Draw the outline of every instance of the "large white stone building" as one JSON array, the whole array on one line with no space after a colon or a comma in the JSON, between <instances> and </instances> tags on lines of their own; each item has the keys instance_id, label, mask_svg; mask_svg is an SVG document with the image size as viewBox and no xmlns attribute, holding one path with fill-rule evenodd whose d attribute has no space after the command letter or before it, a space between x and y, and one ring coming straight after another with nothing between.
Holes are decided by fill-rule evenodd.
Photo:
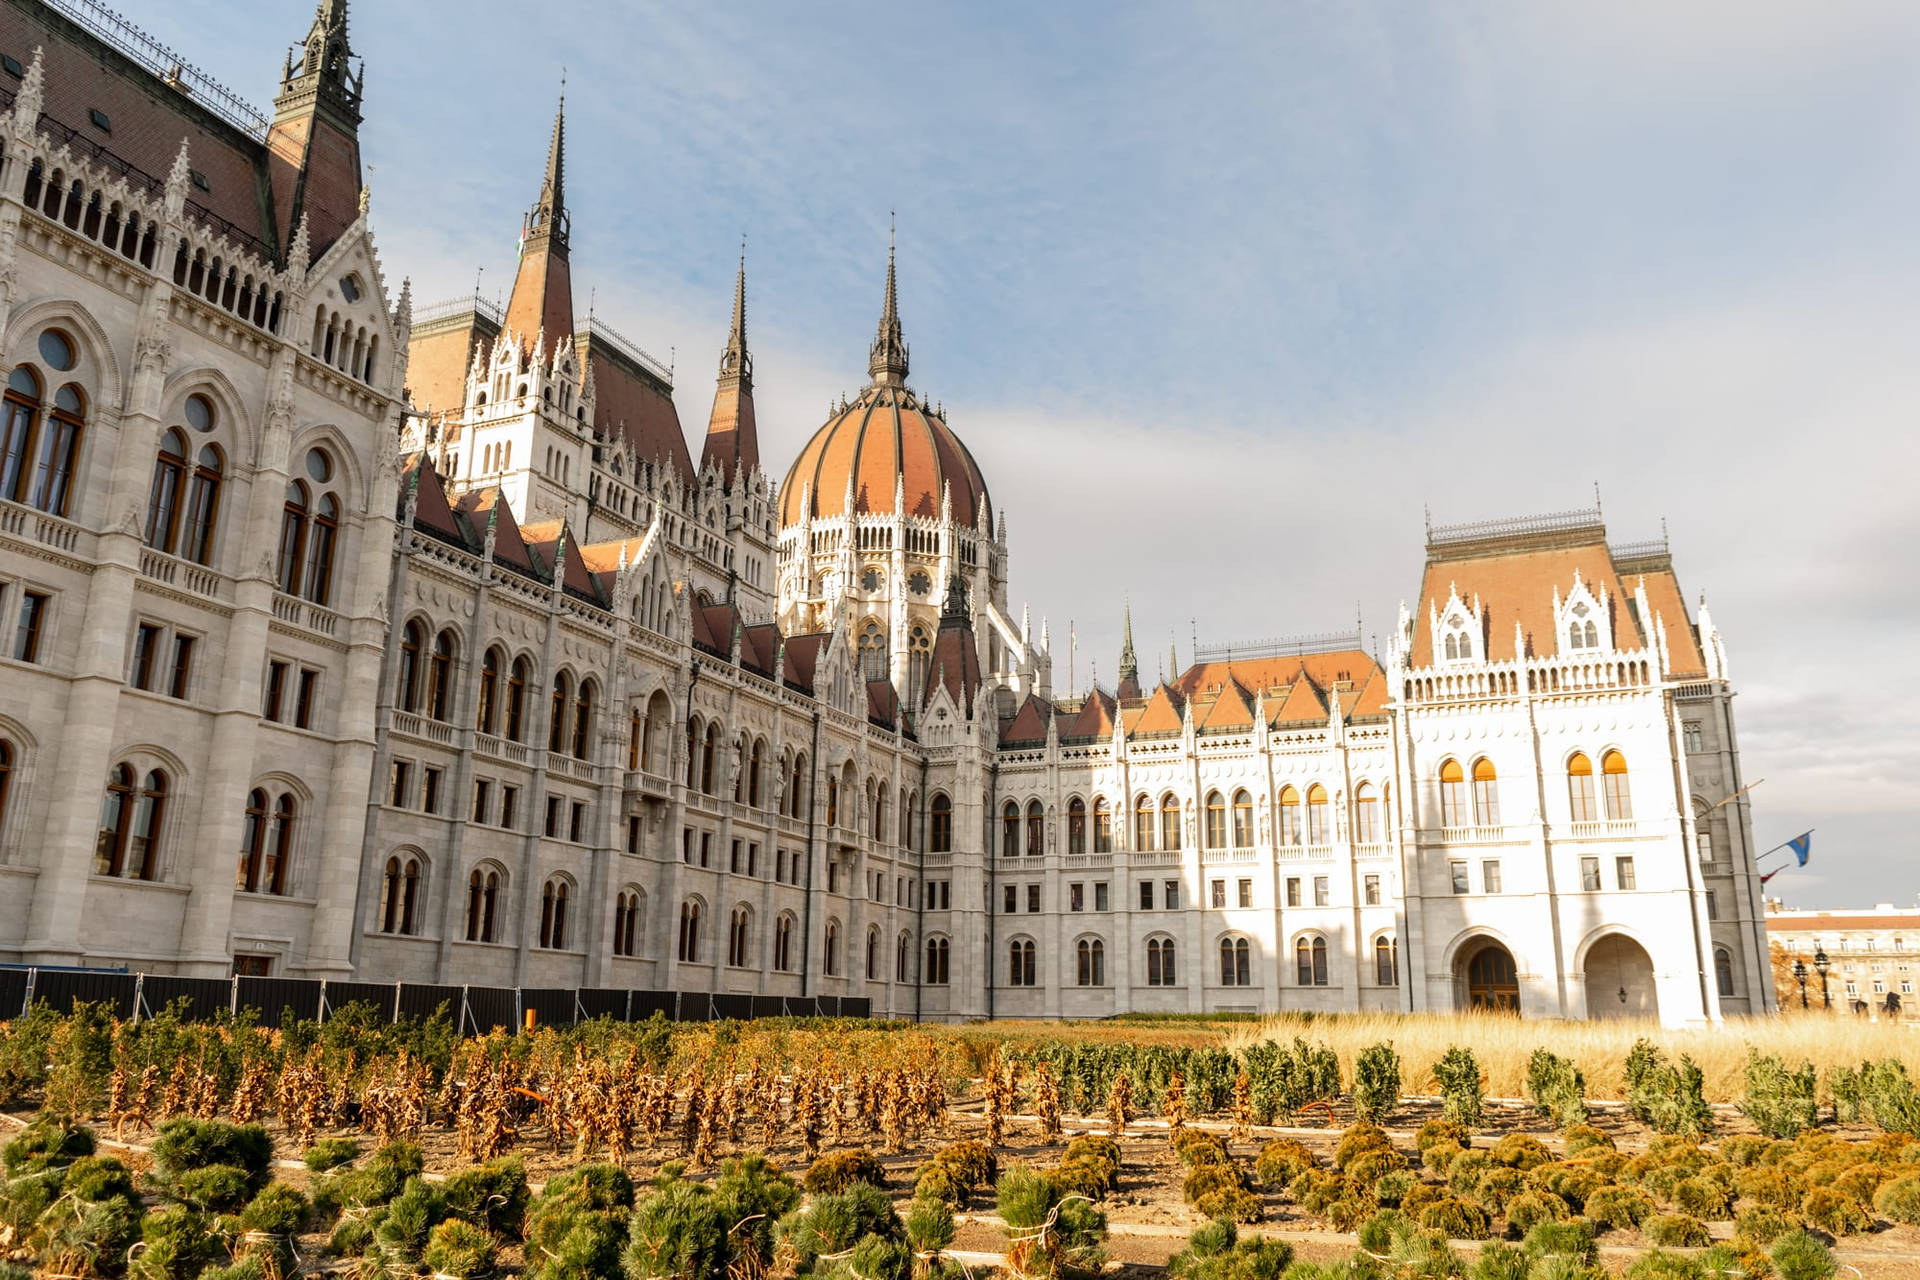
<instances>
[{"instance_id":1,"label":"large white stone building","mask_svg":"<svg viewBox=\"0 0 1920 1280\"><path fill-rule=\"evenodd\" d=\"M562 117L556 125L509 304L393 305L367 230L344 5L325 0L267 122L100 21L87 0L4 0L0 73L20 69L0 138L0 328L10 379L0 509L0 877L0 959L212 975L231 971L459 984L867 997L876 1013L935 1018L1096 1016L1129 1010L1506 1008L1531 1016L1654 1014L1675 1022L1772 1007L1759 894L1737 758L1724 647L1704 608L1690 617L1665 545L1609 546L1598 511L1428 532L1425 579L1380 659L1353 638L1207 654L1148 690L1128 640L1115 690L1055 691L1048 635L1009 605L1007 524L946 413L911 385L891 260L865 387L836 406L777 483L762 469L742 271L698 462L677 420L669 370L573 305Z\"/></svg>"}]
</instances>

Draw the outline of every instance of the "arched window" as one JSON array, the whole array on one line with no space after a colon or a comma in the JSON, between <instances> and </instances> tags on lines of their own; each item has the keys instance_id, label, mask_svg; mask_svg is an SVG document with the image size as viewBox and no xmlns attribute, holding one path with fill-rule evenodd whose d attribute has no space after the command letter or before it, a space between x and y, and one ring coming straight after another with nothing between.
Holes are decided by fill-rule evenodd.
<instances>
[{"instance_id":1,"label":"arched window","mask_svg":"<svg viewBox=\"0 0 1920 1280\"><path fill-rule=\"evenodd\" d=\"M1104 961L1104 942L1098 939L1081 939L1076 946L1076 968L1077 986L1105 986Z\"/></svg>"},{"instance_id":2,"label":"arched window","mask_svg":"<svg viewBox=\"0 0 1920 1280\"><path fill-rule=\"evenodd\" d=\"M12 744L4 739L0 739L0 835L4 834L7 808L14 765L14 754Z\"/></svg>"},{"instance_id":3,"label":"arched window","mask_svg":"<svg viewBox=\"0 0 1920 1280\"><path fill-rule=\"evenodd\" d=\"M1464 771L1458 761L1450 759L1444 762L1440 771L1442 822L1444 827L1457 827L1469 825L1471 820Z\"/></svg>"},{"instance_id":4,"label":"arched window","mask_svg":"<svg viewBox=\"0 0 1920 1280\"><path fill-rule=\"evenodd\" d=\"M310 496L306 484L296 479L289 481L285 495L278 556L277 580L279 591L292 596L298 593L310 510Z\"/></svg>"},{"instance_id":5,"label":"arched window","mask_svg":"<svg viewBox=\"0 0 1920 1280\"><path fill-rule=\"evenodd\" d=\"M1085 802L1077 796L1070 800L1068 810L1067 852L1071 855L1082 855L1086 853L1087 818Z\"/></svg>"},{"instance_id":6,"label":"arched window","mask_svg":"<svg viewBox=\"0 0 1920 1280\"><path fill-rule=\"evenodd\" d=\"M0 419L0 498L16 502L25 502L31 470L30 463L42 408L40 379L31 367L22 364L11 372L4 397L4 417Z\"/></svg>"},{"instance_id":7,"label":"arched window","mask_svg":"<svg viewBox=\"0 0 1920 1280\"><path fill-rule=\"evenodd\" d=\"M1226 809L1224 799L1218 791L1212 791L1207 794L1205 801L1205 847L1209 849L1220 849L1226 847Z\"/></svg>"},{"instance_id":8,"label":"arched window","mask_svg":"<svg viewBox=\"0 0 1920 1280\"><path fill-rule=\"evenodd\" d=\"M1147 982L1149 986L1171 986L1176 984L1175 946L1171 939L1154 938L1149 940L1147 946Z\"/></svg>"},{"instance_id":9,"label":"arched window","mask_svg":"<svg viewBox=\"0 0 1920 1280\"><path fill-rule=\"evenodd\" d=\"M1325 939L1318 934L1301 937L1296 944L1296 954L1297 984L1304 986L1328 986L1327 949Z\"/></svg>"},{"instance_id":10,"label":"arched window","mask_svg":"<svg viewBox=\"0 0 1920 1280\"><path fill-rule=\"evenodd\" d=\"M952 808L950 798L944 793L937 793L932 797L930 808L929 853L950 853L952 849Z\"/></svg>"},{"instance_id":11,"label":"arched window","mask_svg":"<svg viewBox=\"0 0 1920 1280\"><path fill-rule=\"evenodd\" d=\"M163 771L155 769L138 778L131 766L122 763L110 772L96 846L94 874L150 881L155 878L159 864L161 834L169 779Z\"/></svg>"},{"instance_id":12,"label":"arched window","mask_svg":"<svg viewBox=\"0 0 1920 1280\"><path fill-rule=\"evenodd\" d=\"M782 914L776 923L773 966L776 971L787 972L792 970L792 936L795 918L790 914Z\"/></svg>"},{"instance_id":13,"label":"arched window","mask_svg":"<svg viewBox=\"0 0 1920 1280\"><path fill-rule=\"evenodd\" d=\"M1302 843L1303 833L1300 818L1300 796L1295 787L1290 785L1283 787L1279 797L1279 845L1294 846Z\"/></svg>"},{"instance_id":14,"label":"arched window","mask_svg":"<svg viewBox=\"0 0 1920 1280\"><path fill-rule=\"evenodd\" d=\"M886 830L886 821L887 787L883 781L876 789L873 802L870 834L876 840L883 840Z\"/></svg>"},{"instance_id":15,"label":"arched window","mask_svg":"<svg viewBox=\"0 0 1920 1280\"><path fill-rule=\"evenodd\" d=\"M926 689L930 670L932 639L926 627L915 623L910 629L908 638L909 686L909 698L912 705L920 706Z\"/></svg>"},{"instance_id":16,"label":"arched window","mask_svg":"<svg viewBox=\"0 0 1920 1280\"><path fill-rule=\"evenodd\" d=\"M796 753L793 761L791 782L788 791L788 800L791 808L790 816L797 819L805 818L807 810L806 781L806 758L804 753Z\"/></svg>"},{"instance_id":17,"label":"arched window","mask_svg":"<svg viewBox=\"0 0 1920 1280\"><path fill-rule=\"evenodd\" d=\"M1714 951L1714 960L1718 995L1723 998L1733 997L1736 993L1731 951L1723 947L1716 947Z\"/></svg>"},{"instance_id":18,"label":"arched window","mask_svg":"<svg viewBox=\"0 0 1920 1280\"><path fill-rule=\"evenodd\" d=\"M1616 821L1630 819L1632 814L1627 765L1623 755L1618 750L1610 750L1603 755L1602 766L1603 787L1608 818Z\"/></svg>"},{"instance_id":19,"label":"arched window","mask_svg":"<svg viewBox=\"0 0 1920 1280\"><path fill-rule=\"evenodd\" d=\"M172 554L176 545L182 494L186 487L188 447L184 433L177 428L168 430L162 437L150 485L149 502L144 540L148 547Z\"/></svg>"},{"instance_id":20,"label":"arched window","mask_svg":"<svg viewBox=\"0 0 1920 1280\"><path fill-rule=\"evenodd\" d=\"M553 682L550 705L548 752L559 754L567 740L566 733L567 714L572 688L570 676L564 671L557 674Z\"/></svg>"},{"instance_id":21,"label":"arched window","mask_svg":"<svg viewBox=\"0 0 1920 1280\"><path fill-rule=\"evenodd\" d=\"M733 909L729 923L727 964L732 967L746 967L749 962L750 928L750 910L742 904Z\"/></svg>"},{"instance_id":22,"label":"arched window","mask_svg":"<svg viewBox=\"0 0 1920 1280\"><path fill-rule=\"evenodd\" d=\"M1009 956L1009 986L1035 986L1037 976L1035 944L1031 940L1015 939L1010 943Z\"/></svg>"},{"instance_id":23,"label":"arched window","mask_svg":"<svg viewBox=\"0 0 1920 1280\"><path fill-rule=\"evenodd\" d=\"M417 621L409 621L403 629L395 691L396 706L402 711L413 712L417 710L420 681L420 668L424 637L424 630Z\"/></svg>"},{"instance_id":24,"label":"arched window","mask_svg":"<svg viewBox=\"0 0 1920 1280\"><path fill-rule=\"evenodd\" d=\"M1251 986L1250 946L1247 938L1223 937L1220 942L1221 982L1224 986Z\"/></svg>"},{"instance_id":25,"label":"arched window","mask_svg":"<svg viewBox=\"0 0 1920 1280\"><path fill-rule=\"evenodd\" d=\"M338 500L331 494L322 494L316 504L308 535L302 585L305 599L325 607L330 602L331 578L339 518Z\"/></svg>"},{"instance_id":26,"label":"arched window","mask_svg":"<svg viewBox=\"0 0 1920 1280\"><path fill-rule=\"evenodd\" d=\"M412 935L417 933L420 916L422 868L417 856L396 854L388 857L383 878L380 905L380 931L389 934Z\"/></svg>"},{"instance_id":27,"label":"arched window","mask_svg":"<svg viewBox=\"0 0 1920 1280\"><path fill-rule=\"evenodd\" d=\"M1154 807L1150 797L1142 793L1136 800L1134 815L1134 847L1136 851L1151 851L1154 847Z\"/></svg>"},{"instance_id":28,"label":"arched window","mask_svg":"<svg viewBox=\"0 0 1920 1280\"><path fill-rule=\"evenodd\" d=\"M868 620L864 626L858 641L858 665L863 679L870 682L887 679L888 655L885 634L877 620Z\"/></svg>"},{"instance_id":29,"label":"arched window","mask_svg":"<svg viewBox=\"0 0 1920 1280\"><path fill-rule=\"evenodd\" d=\"M751 807L758 808L761 802L761 775L765 745L764 740L756 739L752 745L747 772L747 802Z\"/></svg>"},{"instance_id":30,"label":"arched window","mask_svg":"<svg viewBox=\"0 0 1920 1280\"><path fill-rule=\"evenodd\" d=\"M1501 822L1498 800L1496 773L1491 761L1483 757L1475 762L1473 768L1473 813L1475 825L1496 826Z\"/></svg>"},{"instance_id":31,"label":"arched window","mask_svg":"<svg viewBox=\"0 0 1920 1280\"><path fill-rule=\"evenodd\" d=\"M1332 838L1329 812L1328 793L1321 784L1313 784L1307 791L1307 844L1321 846L1331 843Z\"/></svg>"},{"instance_id":32,"label":"arched window","mask_svg":"<svg viewBox=\"0 0 1920 1280\"><path fill-rule=\"evenodd\" d=\"M685 785L689 791L696 789L699 781L698 761L699 747L701 739L698 716L689 716L686 727L686 772Z\"/></svg>"},{"instance_id":33,"label":"arched window","mask_svg":"<svg viewBox=\"0 0 1920 1280\"><path fill-rule=\"evenodd\" d=\"M1251 794L1246 789L1238 789L1233 796L1232 827L1233 847L1242 849L1252 847L1254 840L1253 808Z\"/></svg>"},{"instance_id":34,"label":"arched window","mask_svg":"<svg viewBox=\"0 0 1920 1280\"><path fill-rule=\"evenodd\" d=\"M613 954L620 957L636 957L639 953L637 943L641 928L642 905L644 898L638 889L629 889L617 895L613 937Z\"/></svg>"},{"instance_id":35,"label":"arched window","mask_svg":"<svg viewBox=\"0 0 1920 1280\"><path fill-rule=\"evenodd\" d=\"M1113 847L1112 834L1112 813L1107 801L1103 798L1096 798L1093 808L1093 852L1098 853L1110 853Z\"/></svg>"},{"instance_id":36,"label":"arched window","mask_svg":"<svg viewBox=\"0 0 1920 1280\"><path fill-rule=\"evenodd\" d=\"M71 493L85 416L85 396L77 386L68 383L55 392L53 407L42 426L32 454L33 462L31 481L23 497L18 496L27 476L23 472L6 491L7 495L55 516L65 516Z\"/></svg>"},{"instance_id":37,"label":"arched window","mask_svg":"<svg viewBox=\"0 0 1920 1280\"><path fill-rule=\"evenodd\" d=\"M567 880L556 877L548 880L542 889L542 910L539 937L539 946L546 949L563 950L567 944L567 915L569 888Z\"/></svg>"},{"instance_id":38,"label":"arched window","mask_svg":"<svg viewBox=\"0 0 1920 1280\"><path fill-rule=\"evenodd\" d=\"M838 976L840 969L840 927L838 921L829 921L825 932L823 973L828 976Z\"/></svg>"},{"instance_id":39,"label":"arched window","mask_svg":"<svg viewBox=\"0 0 1920 1280\"><path fill-rule=\"evenodd\" d=\"M500 676L501 658L498 649L489 649L484 656L476 706L476 727L480 732L491 735L495 732L496 713Z\"/></svg>"},{"instance_id":40,"label":"arched window","mask_svg":"<svg viewBox=\"0 0 1920 1280\"><path fill-rule=\"evenodd\" d=\"M879 972L879 954L880 932L877 926L870 926L866 939L865 956L865 974L868 981L878 980Z\"/></svg>"},{"instance_id":41,"label":"arched window","mask_svg":"<svg viewBox=\"0 0 1920 1280\"><path fill-rule=\"evenodd\" d=\"M1002 856L1010 858L1019 855L1020 833L1020 811L1018 803L1010 800L1003 806L1002 819Z\"/></svg>"},{"instance_id":42,"label":"arched window","mask_svg":"<svg viewBox=\"0 0 1920 1280\"><path fill-rule=\"evenodd\" d=\"M677 955L680 962L697 963L699 958L701 904L693 898L683 901L680 911Z\"/></svg>"},{"instance_id":43,"label":"arched window","mask_svg":"<svg viewBox=\"0 0 1920 1280\"><path fill-rule=\"evenodd\" d=\"M1162 796L1160 804L1161 834L1160 848L1164 851L1179 851L1182 847L1181 805L1174 793L1168 792Z\"/></svg>"},{"instance_id":44,"label":"arched window","mask_svg":"<svg viewBox=\"0 0 1920 1280\"><path fill-rule=\"evenodd\" d=\"M904 796L899 809L899 843L902 849L912 852L917 850L917 824L918 802L917 793L909 792Z\"/></svg>"},{"instance_id":45,"label":"arched window","mask_svg":"<svg viewBox=\"0 0 1920 1280\"><path fill-rule=\"evenodd\" d=\"M244 892L283 895L286 891L286 878L290 857L295 816L295 799L290 793L283 793L271 804L266 790L257 788L249 793L243 829L243 845L235 887Z\"/></svg>"},{"instance_id":46,"label":"arched window","mask_svg":"<svg viewBox=\"0 0 1920 1280\"><path fill-rule=\"evenodd\" d=\"M837 777L830 775L828 781L826 824L829 828L837 825L839 816L839 782Z\"/></svg>"},{"instance_id":47,"label":"arched window","mask_svg":"<svg viewBox=\"0 0 1920 1280\"><path fill-rule=\"evenodd\" d=\"M925 971L923 977L924 982L930 985L947 985L949 981L949 940L943 937L928 939Z\"/></svg>"},{"instance_id":48,"label":"arched window","mask_svg":"<svg viewBox=\"0 0 1920 1280\"><path fill-rule=\"evenodd\" d=\"M1353 819L1353 838L1356 843L1369 845L1380 842L1379 805L1373 786L1369 783L1363 783L1356 789Z\"/></svg>"},{"instance_id":49,"label":"arched window","mask_svg":"<svg viewBox=\"0 0 1920 1280\"><path fill-rule=\"evenodd\" d=\"M516 742L524 741L526 701L530 679L530 667L526 658L520 657L514 660L510 672L507 695L506 716L506 734L509 739Z\"/></svg>"},{"instance_id":50,"label":"arched window","mask_svg":"<svg viewBox=\"0 0 1920 1280\"><path fill-rule=\"evenodd\" d=\"M588 760L590 755L592 720L594 696L594 682L583 678L578 688L574 711L572 753L575 759Z\"/></svg>"},{"instance_id":51,"label":"arched window","mask_svg":"<svg viewBox=\"0 0 1920 1280\"><path fill-rule=\"evenodd\" d=\"M465 928L466 941L491 943L496 941L496 924L500 885L500 876L497 870L477 866L470 873Z\"/></svg>"},{"instance_id":52,"label":"arched window","mask_svg":"<svg viewBox=\"0 0 1920 1280\"><path fill-rule=\"evenodd\" d=\"M1036 857L1044 854L1046 846L1044 808L1038 798L1030 801L1027 807L1027 830L1026 834L1027 856Z\"/></svg>"},{"instance_id":53,"label":"arched window","mask_svg":"<svg viewBox=\"0 0 1920 1280\"><path fill-rule=\"evenodd\" d=\"M218 522L220 493L224 470L224 458L217 445L205 444L200 447L188 485L185 521L179 544L179 555L203 565L211 563L213 536Z\"/></svg>"},{"instance_id":54,"label":"arched window","mask_svg":"<svg viewBox=\"0 0 1920 1280\"><path fill-rule=\"evenodd\" d=\"M1592 763L1584 753L1575 753L1569 760L1567 769L1571 822L1589 822L1599 820L1594 788Z\"/></svg>"},{"instance_id":55,"label":"arched window","mask_svg":"<svg viewBox=\"0 0 1920 1280\"><path fill-rule=\"evenodd\" d=\"M910 936L903 932L897 939L895 962L895 983L909 982L912 951Z\"/></svg>"},{"instance_id":56,"label":"arched window","mask_svg":"<svg viewBox=\"0 0 1920 1280\"><path fill-rule=\"evenodd\" d=\"M1376 940L1374 948L1375 958L1375 979L1378 986L1386 987L1398 985L1397 970L1397 939L1392 935L1383 935Z\"/></svg>"},{"instance_id":57,"label":"arched window","mask_svg":"<svg viewBox=\"0 0 1920 1280\"><path fill-rule=\"evenodd\" d=\"M718 722L709 722L701 753L701 767L702 791L709 796L717 794L717 779L715 771L715 762L720 732Z\"/></svg>"},{"instance_id":58,"label":"arched window","mask_svg":"<svg viewBox=\"0 0 1920 1280\"><path fill-rule=\"evenodd\" d=\"M430 664L426 703L426 714L436 721L448 722L453 683L453 663L455 642L452 630L442 630L435 638Z\"/></svg>"}]
</instances>

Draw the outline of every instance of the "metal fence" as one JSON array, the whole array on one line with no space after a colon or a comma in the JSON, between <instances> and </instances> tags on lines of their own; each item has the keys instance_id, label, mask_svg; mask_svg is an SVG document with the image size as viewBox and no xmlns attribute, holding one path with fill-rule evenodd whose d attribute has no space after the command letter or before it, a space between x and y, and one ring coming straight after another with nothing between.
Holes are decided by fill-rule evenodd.
<instances>
[{"instance_id":1,"label":"metal fence","mask_svg":"<svg viewBox=\"0 0 1920 1280\"><path fill-rule=\"evenodd\" d=\"M21 967L0 968L0 1017L26 1013L37 1000L65 1012L76 1001L106 1003L119 1018L139 1021L182 1001L187 1018L198 1021L252 1011L262 1025L278 1026L290 1017L322 1021L351 1004L371 1005L385 1021L428 1018L445 1005L462 1034L483 1034L495 1028L518 1029L528 1026L570 1026L604 1016L622 1022L645 1021L657 1013L679 1022L776 1017L870 1017L870 999L828 996L796 997L625 989L511 988L252 977L198 978L138 973Z\"/></svg>"}]
</instances>

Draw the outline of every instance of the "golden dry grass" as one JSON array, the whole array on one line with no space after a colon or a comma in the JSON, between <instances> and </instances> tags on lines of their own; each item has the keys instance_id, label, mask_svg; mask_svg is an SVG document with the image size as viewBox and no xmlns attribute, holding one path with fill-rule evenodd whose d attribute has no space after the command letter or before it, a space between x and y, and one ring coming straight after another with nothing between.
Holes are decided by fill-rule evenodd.
<instances>
[{"instance_id":1,"label":"golden dry grass","mask_svg":"<svg viewBox=\"0 0 1920 1280\"><path fill-rule=\"evenodd\" d=\"M1431 1065L1452 1045L1473 1050L1492 1097L1524 1097L1528 1059L1538 1046L1572 1059L1584 1074L1590 1099L1623 1099L1625 1057L1636 1039L1643 1036L1673 1057L1688 1054L1704 1073L1704 1092L1709 1101L1734 1102L1744 1095L1744 1066L1750 1048L1782 1057L1790 1066L1809 1060L1818 1068L1823 1097L1829 1068L1889 1057L1900 1058L1912 1072L1920 1065L1920 1028L1841 1015L1730 1019L1718 1025L1674 1029L1643 1021L1531 1021L1503 1015L1414 1014L1323 1017L1275 1016L1256 1023L1223 1027L1222 1041L1229 1046L1299 1036L1327 1043L1341 1059L1344 1075L1351 1080L1355 1055L1369 1045L1390 1040L1401 1057L1405 1090L1432 1093Z\"/></svg>"}]
</instances>

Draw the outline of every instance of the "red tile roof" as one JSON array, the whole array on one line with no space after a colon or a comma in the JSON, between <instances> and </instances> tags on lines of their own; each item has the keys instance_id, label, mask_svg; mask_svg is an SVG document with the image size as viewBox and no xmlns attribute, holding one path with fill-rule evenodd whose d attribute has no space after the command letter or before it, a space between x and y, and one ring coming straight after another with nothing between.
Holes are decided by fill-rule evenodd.
<instances>
[{"instance_id":1,"label":"red tile roof","mask_svg":"<svg viewBox=\"0 0 1920 1280\"><path fill-rule=\"evenodd\" d=\"M950 486L953 518L962 525L975 526L983 512L991 519L991 505L985 481L966 447L941 419L903 388L881 385L868 387L852 405L830 418L800 452L781 487L781 524L800 524L803 489L811 494L807 516L837 516L843 512L849 477L853 478L855 510L862 513L893 514L897 482L904 487L905 514L933 519L941 513L943 486Z\"/></svg>"},{"instance_id":2,"label":"red tile roof","mask_svg":"<svg viewBox=\"0 0 1920 1280\"><path fill-rule=\"evenodd\" d=\"M1045 741L1047 734L1047 726L1053 712L1052 704L1034 694L1030 694L1019 707L1009 723L1001 731L999 737L1002 745L1025 744Z\"/></svg>"}]
</instances>

